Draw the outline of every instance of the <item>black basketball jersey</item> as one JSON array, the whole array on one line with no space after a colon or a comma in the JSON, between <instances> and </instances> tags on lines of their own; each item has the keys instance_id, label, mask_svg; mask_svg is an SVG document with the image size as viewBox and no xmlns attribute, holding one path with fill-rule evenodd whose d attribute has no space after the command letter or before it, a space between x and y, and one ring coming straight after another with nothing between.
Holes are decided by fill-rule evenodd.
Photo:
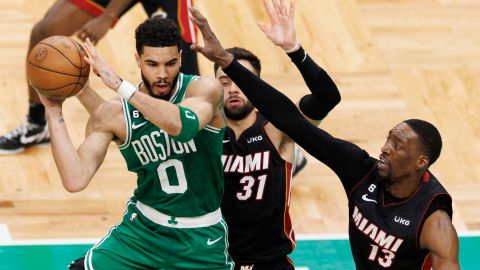
<instances>
[{"instance_id":1,"label":"black basketball jersey","mask_svg":"<svg viewBox=\"0 0 480 270\"><path fill-rule=\"evenodd\" d=\"M292 165L281 157L265 133L264 127L267 122L263 115L257 114L257 118L254 124L243 132L237 142L233 130L227 128L224 139L222 160L224 167L225 190L222 205L222 211L229 228L229 252L236 263L256 263L274 260L281 257L283 258L293 250L295 246L294 233L292 229L289 211Z\"/></svg>"},{"instance_id":2,"label":"black basketball jersey","mask_svg":"<svg viewBox=\"0 0 480 270\"><path fill-rule=\"evenodd\" d=\"M422 182L414 194L407 199L394 203L385 203L385 193L381 179L378 174L376 163L371 171L352 191L349 197L349 236L353 255L357 269L427 269L431 269L431 262L427 249L420 249L419 238L424 220L434 199L444 196L448 199L449 205L447 212L451 217L451 197L435 177L428 172L424 174Z\"/></svg>"}]
</instances>

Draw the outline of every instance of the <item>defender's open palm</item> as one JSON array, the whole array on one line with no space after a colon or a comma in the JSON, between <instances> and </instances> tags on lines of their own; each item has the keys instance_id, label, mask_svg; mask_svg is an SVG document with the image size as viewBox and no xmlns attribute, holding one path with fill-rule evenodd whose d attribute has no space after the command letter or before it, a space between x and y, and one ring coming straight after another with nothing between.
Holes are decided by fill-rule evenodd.
<instances>
[{"instance_id":1,"label":"defender's open palm","mask_svg":"<svg viewBox=\"0 0 480 270\"><path fill-rule=\"evenodd\" d=\"M203 47L198 44L192 44L190 48L193 50L202 54L209 60L218 63L222 68L227 66L233 61L233 56L226 51L223 47L220 42L211 29L209 25L208 21L197 9L193 7L189 7L190 14L189 15L190 19L199 29L202 35L204 41L204 45Z\"/></svg>"},{"instance_id":2,"label":"defender's open palm","mask_svg":"<svg viewBox=\"0 0 480 270\"><path fill-rule=\"evenodd\" d=\"M89 56L84 59L89 63L92 68L92 70L96 75L100 77L106 86L114 90L115 90L120 86L121 80L113 71L109 64L98 54L92 42L87 38L84 46Z\"/></svg>"},{"instance_id":3,"label":"defender's open palm","mask_svg":"<svg viewBox=\"0 0 480 270\"><path fill-rule=\"evenodd\" d=\"M276 45L282 47L286 52L296 47L298 43L297 43L295 30L293 20L295 9L295 1L290 2L290 7L288 11L284 0L272 0L273 7L269 2L269 0L263 0L265 8L267 12L270 19L271 26L269 26L263 22L258 22L257 24L267 37Z\"/></svg>"}]
</instances>

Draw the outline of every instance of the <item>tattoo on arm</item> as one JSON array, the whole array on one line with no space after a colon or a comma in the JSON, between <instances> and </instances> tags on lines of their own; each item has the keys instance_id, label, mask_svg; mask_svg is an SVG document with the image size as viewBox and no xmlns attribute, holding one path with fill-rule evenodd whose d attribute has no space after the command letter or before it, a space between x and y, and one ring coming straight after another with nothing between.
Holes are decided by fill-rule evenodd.
<instances>
[{"instance_id":1,"label":"tattoo on arm","mask_svg":"<svg viewBox=\"0 0 480 270\"><path fill-rule=\"evenodd\" d=\"M65 122L62 114L60 114L58 119L58 123L64 123Z\"/></svg>"}]
</instances>

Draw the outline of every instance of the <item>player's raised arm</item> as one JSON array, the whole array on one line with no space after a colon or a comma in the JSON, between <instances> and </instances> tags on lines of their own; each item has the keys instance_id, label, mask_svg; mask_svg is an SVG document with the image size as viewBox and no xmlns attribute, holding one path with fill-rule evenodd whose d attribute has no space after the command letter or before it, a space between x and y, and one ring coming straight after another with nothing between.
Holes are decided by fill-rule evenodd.
<instances>
[{"instance_id":1,"label":"player's raised arm","mask_svg":"<svg viewBox=\"0 0 480 270\"><path fill-rule=\"evenodd\" d=\"M315 62L305 51L296 38L296 33L293 20L295 12L295 1L290 2L290 8L286 7L285 1L277 1L273 0L271 5L269 0L264 0L264 5L270 20L270 26L263 22L258 22L258 26L271 42L284 50L301 73L305 82L312 94L307 95L302 98L299 103L299 107L304 114L311 119L316 120L316 125L321 120L339 103L341 98L337 87L325 70L318 66Z\"/></svg>"},{"instance_id":2,"label":"player's raised arm","mask_svg":"<svg viewBox=\"0 0 480 270\"><path fill-rule=\"evenodd\" d=\"M98 129L98 116L109 113L105 111L101 112L96 116L90 118L87 127L86 138L77 150L73 144L69 135L64 119L62 111L62 104L64 100L54 100L41 96L41 100L45 107L46 111L46 115L51 136L52 152L62 183L65 189L70 192L77 192L83 190L89 183L95 173L105 158L108 146L113 137L113 133L105 129Z\"/></svg>"},{"instance_id":3,"label":"player's raised arm","mask_svg":"<svg viewBox=\"0 0 480 270\"><path fill-rule=\"evenodd\" d=\"M192 22L198 26L204 40L204 46L193 44L192 49L203 54L208 59L218 64L225 72L238 86L257 109L277 128L282 131L313 156L334 170L341 179L347 181L354 179L358 179L365 174L363 163L365 159L365 152L353 144L333 137L329 134L313 125L306 120L296 106L289 98L248 70L235 60L232 54L228 53L223 47L211 29L206 18L196 8L190 8ZM344 167L348 165L361 164L358 170L352 168L346 171ZM353 172L352 174L345 172Z\"/></svg>"}]
</instances>

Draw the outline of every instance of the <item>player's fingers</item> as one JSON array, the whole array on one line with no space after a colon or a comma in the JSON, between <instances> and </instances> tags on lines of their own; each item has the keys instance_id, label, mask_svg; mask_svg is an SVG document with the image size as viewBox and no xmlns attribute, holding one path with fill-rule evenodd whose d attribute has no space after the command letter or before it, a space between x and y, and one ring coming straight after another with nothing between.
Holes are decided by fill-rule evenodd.
<instances>
[{"instance_id":1,"label":"player's fingers","mask_svg":"<svg viewBox=\"0 0 480 270\"><path fill-rule=\"evenodd\" d=\"M272 0L273 6L274 12L275 10L275 15L277 16L281 14L281 10L280 5L278 1L279 0Z\"/></svg>"},{"instance_id":2,"label":"player's fingers","mask_svg":"<svg viewBox=\"0 0 480 270\"><path fill-rule=\"evenodd\" d=\"M190 20L196 25L199 27L203 27L202 20L202 15L197 9L193 7L189 7L189 12L190 10L189 16Z\"/></svg>"},{"instance_id":3,"label":"player's fingers","mask_svg":"<svg viewBox=\"0 0 480 270\"><path fill-rule=\"evenodd\" d=\"M275 13L273 8L269 1L271 0L263 0L264 6L267 12L267 13L271 20L275 17Z\"/></svg>"},{"instance_id":4,"label":"player's fingers","mask_svg":"<svg viewBox=\"0 0 480 270\"><path fill-rule=\"evenodd\" d=\"M289 13L289 17L292 19L294 18L295 10L295 0L291 0L290 5Z\"/></svg>"},{"instance_id":5,"label":"player's fingers","mask_svg":"<svg viewBox=\"0 0 480 270\"><path fill-rule=\"evenodd\" d=\"M194 7L189 7L190 12L192 21L193 22L201 29L208 30L206 31L212 32L207 19L205 18L199 10Z\"/></svg>"},{"instance_id":6,"label":"player's fingers","mask_svg":"<svg viewBox=\"0 0 480 270\"><path fill-rule=\"evenodd\" d=\"M95 48L91 40L87 37L85 41L86 47L89 54L92 58L93 58L97 57L97 53Z\"/></svg>"},{"instance_id":7,"label":"player's fingers","mask_svg":"<svg viewBox=\"0 0 480 270\"><path fill-rule=\"evenodd\" d=\"M210 27L207 20L206 19L198 10L192 7L190 7L191 14L190 18L193 23L197 26L201 33L205 41L214 39L216 37L215 36Z\"/></svg>"},{"instance_id":8,"label":"player's fingers","mask_svg":"<svg viewBox=\"0 0 480 270\"><path fill-rule=\"evenodd\" d=\"M92 72L97 76L100 77L100 75L95 65L95 62L94 61L90 59L85 56L84 55L84 60L89 63L92 68Z\"/></svg>"},{"instance_id":9,"label":"player's fingers","mask_svg":"<svg viewBox=\"0 0 480 270\"><path fill-rule=\"evenodd\" d=\"M38 91L36 92L40 94L38 95L40 100L42 103L43 104L47 103L46 102L45 98L42 94L41 95Z\"/></svg>"},{"instance_id":10,"label":"player's fingers","mask_svg":"<svg viewBox=\"0 0 480 270\"><path fill-rule=\"evenodd\" d=\"M98 58L97 55L96 50L94 46L90 40L88 37L84 44L87 52L89 64L91 64L93 67L95 64L96 58Z\"/></svg>"},{"instance_id":11,"label":"player's fingers","mask_svg":"<svg viewBox=\"0 0 480 270\"><path fill-rule=\"evenodd\" d=\"M192 23L200 29L201 29L200 21L197 20L194 16L190 15L189 16L190 21L192 21Z\"/></svg>"},{"instance_id":12,"label":"player's fingers","mask_svg":"<svg viewBox=\"0 0 480 270\"><path fill-rule=\"evenodd\" d=\"M192 43L190 46L190 49L196 52L204 54L203 53L203 47L196 43Z\"/></svg>"},{"instance_id":13,"label":"player's fingers","mask_svg":"<svg viewBox=\"0 0 480 270\"><path fill-rule=\"evenodd\" d=\"M84 60L88 63L93 67L95 64L95 62L90 58L86 56L84 56Z\"/></svg>"},{"instance_id":14,"label":"player's fingers","mask_svg":"<svg viewBox=\"0 0 480 270\"><path fill-rule=\"evenodd\" d=\"M279 4L281 15L286 15L287 13L286 9L285 0L280 0L279 3Z\"/></svg>"},{"instance_id":15,"label":"player's fingers","mask_svg":"<svg viewBox=\"0 0 480 270\"><path fill-rule=\"evenodd\" d=\"M85 42L83 44L83 48L84 46L86 53L87 51L87 56L84 57L86 57L90 58L88 59L92 58L92 55L90 46Z\"/></svg>"}]
</instances>

